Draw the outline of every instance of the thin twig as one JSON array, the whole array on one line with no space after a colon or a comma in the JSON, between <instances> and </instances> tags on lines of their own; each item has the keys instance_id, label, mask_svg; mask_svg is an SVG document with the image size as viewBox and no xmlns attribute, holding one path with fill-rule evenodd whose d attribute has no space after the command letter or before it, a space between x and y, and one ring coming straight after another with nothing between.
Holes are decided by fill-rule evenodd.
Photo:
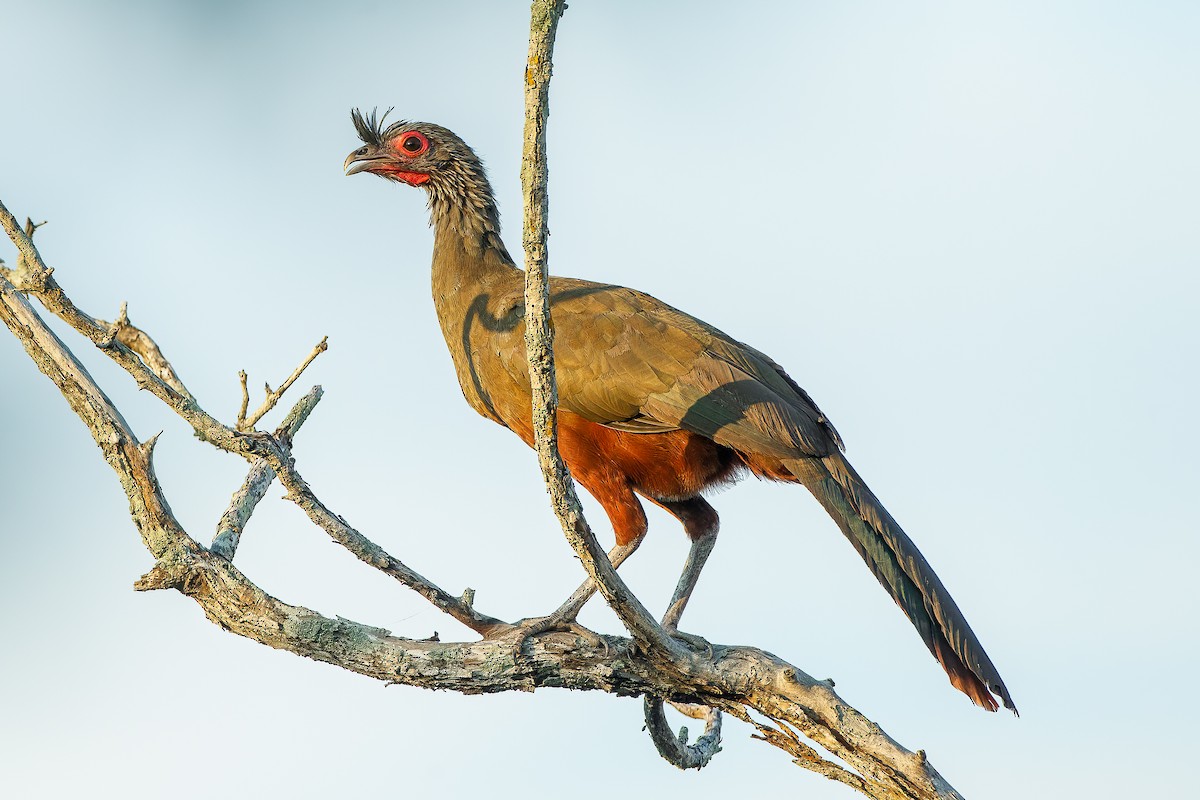
<instances>
[{"instance_id":1,"label":"thin twig","mask_svg":"<svg viewBox=\"0 0 1200 800\"><path fill-rule=\"evenodd\" d=\"M249 402L248 379L247 373L243 370L238 372L241 391L241 401L236 420L236 427L239 431L244 429Z\"/></svg>"},{"instance_id":2,"label":"thin twig","mask_svg":"<svg viewBox=\"0 0 1200 800\"><path fill-rule=\"evenodd\" d=\"M30 281L36 282L43 276L48 277L51 271L44 263L32 242L32 235L39 225L35 225L27 217L27 225L25 230L7 208L0 202L0 224L18 248L17 268L13 269L3 268L3 274L18 290L23 291L22 285Z\"/></svg>"},{"instance_id":3,"label":"thin twig","mask_svg":"<svg viewBox=\"0 0 1200 800\"><path fill-rule=\"evenodd\" d=\"M245 373L239 372L242 384L244 402L238 418L237 430L244 432L251 430L257 422L275 406L286 391L301 375L308 366L322 353L328 349L327 335L317 344L305 359L277 389L272 390L269 385L265 385L266 397L262 404L249 418L245 418L245 411L248 400Z\"/></svg>"},{"instance_id":4,"label":"thin twig","mask_svg":"<svg viewBox=\"0 0 1200 800\"><path fill-rule=\"evenodd\" d=\"M105 336L99 344L101 348L108 348L118 336L122 329L128 326L129 322L128 315L128 302L122 302L119 311L118 316L113 322L106 325L102 320L97 320L97 323L108 329Z\"/></svg>"}]
</instances>

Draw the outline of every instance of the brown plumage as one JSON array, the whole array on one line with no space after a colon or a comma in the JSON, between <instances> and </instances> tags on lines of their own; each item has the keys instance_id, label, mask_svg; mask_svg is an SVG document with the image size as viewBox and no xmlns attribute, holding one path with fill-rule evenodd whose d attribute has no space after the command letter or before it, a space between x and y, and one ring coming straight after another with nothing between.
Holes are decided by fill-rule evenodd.
<instances>
[{"instance_id":1,"label":"brown plumage","mask_svg":"<svg viewBox=\"0 0 1200 800\"><path fill-rule=\"evenodd\" d=\"M659 505L681 520L693 546L663 623L674 632L717 534L718 515L700 494L747 471L772 480L802 484L816 497L911 621L954 685L987 710L999 707L992 694L1016 711L1005 685L954 602L919 551L842 455L842 439L810 397L769 357L690 316L633 289L566 278L550 278L559 399L560 450L575 479L605 508L618 544L610 554L615 566L631 554L645 535L647 524L639 496ZM483 167L471 149L449 130L429 123L397 122L388 125L354 111L353 119L364 144L346 159L347 175L365 171L427 190L435 235L432 278L436 311L466 399L480 414L505 426L532 445L531 399L524 340L524 280L500 239L499 215ZM586 585L555 616L569 621L592 592Z\"/></svg>"}]
</instances>

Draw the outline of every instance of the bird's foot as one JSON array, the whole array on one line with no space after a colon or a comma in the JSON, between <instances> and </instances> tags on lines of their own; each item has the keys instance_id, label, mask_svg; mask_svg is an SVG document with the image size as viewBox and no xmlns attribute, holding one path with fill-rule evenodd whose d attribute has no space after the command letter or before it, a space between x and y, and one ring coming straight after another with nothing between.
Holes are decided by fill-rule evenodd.
<instances>
[{"instance_id":1,"label":"bird's foot","mask_svg":"<svg viewBox=\"0 0 1200 800\"><path fill-rule=\"evenodd\" d=\"M573 615L568 616L557 612L548 616L523 619L516 622L504 632L504 636L514 636L513 651L514 660L520 660L525 643L536 636L549 632L561 632L572 633L583 639L591 646L603 649L607 657L609 650L609 645L605 639L577 622Z\"/></svg>"},{"instance_id":2,"label":"bird's foot","mask_svg":"<svg viewBox=\"0 0 1200 800\"><path fill-rule=\"evenodd\" d=\"M695 652L704 654L706 658L712 659L714 652L712 644L702 637L680 631L676 627L664 623L663 628L667 635L681 642L690 649Z\"/></svg>"}]
</instances>

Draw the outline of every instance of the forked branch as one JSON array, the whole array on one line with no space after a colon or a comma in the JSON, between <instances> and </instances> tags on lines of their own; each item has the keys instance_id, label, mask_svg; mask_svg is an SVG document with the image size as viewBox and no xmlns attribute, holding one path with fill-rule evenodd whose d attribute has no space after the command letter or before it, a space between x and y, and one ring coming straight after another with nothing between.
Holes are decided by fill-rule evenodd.
<instances>
[{"instance_id":1,"label":"forked branch","mask_svg":"<svg viewBox=\"0 0 1200 800\"><path fill-rule=\"evenodd\" d=\"M303 361L277 389L272 390L269 384L264 384L265 399L258 409L247 417L248 402L247 375L245 371L240 371L239 376L242 393L242 400L235 428L243 432L252 430L257 422L264 416L271 411L286 392L317 357L328 349L328 337L323 337Z\"/></svg>"}]
</instances>

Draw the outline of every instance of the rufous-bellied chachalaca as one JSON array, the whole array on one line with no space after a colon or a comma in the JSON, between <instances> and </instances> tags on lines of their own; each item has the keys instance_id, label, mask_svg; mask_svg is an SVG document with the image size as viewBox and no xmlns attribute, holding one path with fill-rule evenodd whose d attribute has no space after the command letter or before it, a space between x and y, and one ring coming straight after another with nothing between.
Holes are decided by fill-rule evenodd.
<instances>
[{"instance_id":1,"label":"rufous-bellied chachalaca","mask_svg":"<svg viewBox=\"0 0 1200 800\"><path fill-rule=\"evenodd\" d=\"M558 395L559 449L573 477L595 497L609 515L617 543L609 556L615 568L635 550L647 532L647 521L639 495L678 517L693 544L662 625L673 633L717 535L718 516L701 494L749 472L773 480L802 484L816 497L913 624L954 685L987 710L998 708L994 694L1010 709L1016 710L1003 681L952 598L917 548L845 459L841 437L810 397L771 358L653 297L628 288L552 276L550 287ZM437 314L465 398L478 413L508 428L532 446L531 393L524 337L524 277L501 241L498 209L480 160L457 135L435 124L402 121L389 124L354 110L353 121L364 144L345 159L346 174L368 172L426 190L434 231L432 285ZM569 623L593 591L587 583L551 617Z\"/></svg>"}]
</instances>

